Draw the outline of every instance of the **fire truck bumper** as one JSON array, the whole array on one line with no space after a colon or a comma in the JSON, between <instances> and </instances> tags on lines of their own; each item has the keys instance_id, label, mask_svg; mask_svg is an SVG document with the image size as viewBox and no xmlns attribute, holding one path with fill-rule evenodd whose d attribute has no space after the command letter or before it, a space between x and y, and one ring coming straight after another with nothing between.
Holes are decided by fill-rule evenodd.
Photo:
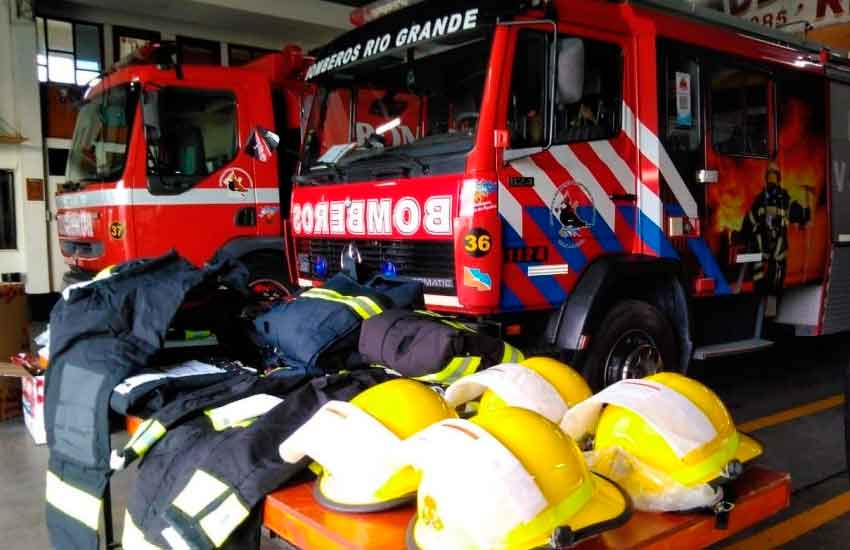
<instances>
[{"instance_id":1,"label":"fire truck bumper","mask_svg":"<svg viewBox=\"0 0 850 550\"><path fill-rule=\"evenodd\" d=\"M94 277L95 273L76 268L72 268L64 274L62 280L62 286L65 288L73 284L89 281Z\"/></svg>"}]
</instances>

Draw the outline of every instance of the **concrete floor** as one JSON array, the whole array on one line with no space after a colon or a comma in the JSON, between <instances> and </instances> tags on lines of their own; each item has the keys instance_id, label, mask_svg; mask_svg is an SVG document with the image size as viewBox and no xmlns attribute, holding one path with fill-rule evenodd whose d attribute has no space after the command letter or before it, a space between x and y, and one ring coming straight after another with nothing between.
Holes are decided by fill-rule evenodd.
<instances>
[{"instance_id":1,"label":"concrete floor","mask_svg":"<svg viewBox=\"0 0 850 550\"><path fill-rule=\"evenodd\" d=\"M724 400L738 423L754 419L841 393L843 372L850 361L850 339L845 336L819 339L793 339L764 353L698 364L692 366L691 375L709 384ZM759 462L774 468L792 473L794 492L790 509L731 541L720 544L717 548L729 547L730 542L741 541L849 490L844 451L842 409L833 408L757 431L755 435L766 445L767 453ZM21 420L0 422L0 486L2 490L0 502L0 550L49 549L43 517L44 473L47 461L47 448L34 446ZM844 514L781 545L785 550L808 550L850 548L850 514ZM114 513L116 529L120 531L125 500L134 478L134 469L113 478ZM117 433L113 438L113 447L122 446L127 435Z\"/></svg>"}]
</instances>

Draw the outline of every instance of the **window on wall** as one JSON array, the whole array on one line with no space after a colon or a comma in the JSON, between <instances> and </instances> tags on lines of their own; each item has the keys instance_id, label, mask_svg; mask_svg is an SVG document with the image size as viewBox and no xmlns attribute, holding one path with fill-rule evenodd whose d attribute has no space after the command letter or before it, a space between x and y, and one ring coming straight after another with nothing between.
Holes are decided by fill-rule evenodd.
<instances>
[{"instance_id":1,"label":"window on wall","mask_svg":"<svg viewBox=\"0 0 850 550\"><path fill-rule=\"evenodd\" d=\"M113 29L113 40L114 60L117 61L129 55L149 42L157 42L161 40L161 34L156 31L151 31L115 26Z\"/></svg>"},{"instance_id":2,"label":"window on wall","mask_svg":"<svg viewBox=\"0 0 850 550\"><path fill-rule=\"evenodd\" d=\"M17 249L16 236L16 215L14 189L14 173L9 170L0 170L0 249Z\"/></svg>"},{"instance_id":3,"label":"window on wall","mask_svg":"<svg viewBox=\"0 0 850 550\"><path fill-rule=\"evenodd\" d=\"M771 144L770 133L769 92L769 79L766 74L747 70L721 68L712 72L710 88L711 128L713 146L717 152L722 154L764 157L769 155Z\"/></svg>"},{"instance_id":4,"label":"window on wall","mask_svg":"<svg viewBox=\"0 0 850 550\"><path fill-rule=\"evenodd\" d=\"M178 58L178 62L182 64L221 65L221 45L217 42L179 36L177 38Z\"/></svg>"},{"instance_id":5,"label":"window on wall","mask_svg":"<svg viewBox=\"0 0 850 550\"><path fill-rule=\"evenodd\" d=\"M39 81L83 85L99 75L102 71L102 51L101 28L96 25L37 17L37 56L36 61Z\"/></svg>"},{"instance_id":6,"label":"window on wall","mask_svg":"<svg viewBox=\"0 0 850 550\"><path fill-rule=\"evenodd\" d=\"M273 50L253 47L230 44L228 50L229 66L241 66L267 54L273 52Z\"/></svg>"}]
</instances>

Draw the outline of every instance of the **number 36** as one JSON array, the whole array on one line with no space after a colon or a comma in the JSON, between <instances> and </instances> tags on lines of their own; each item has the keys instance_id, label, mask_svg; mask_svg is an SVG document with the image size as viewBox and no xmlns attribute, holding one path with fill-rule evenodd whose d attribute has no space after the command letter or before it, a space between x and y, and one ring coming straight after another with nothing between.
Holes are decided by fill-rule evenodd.
<instances>
[{"instance_id":1,"label":"number 36","mask_svg":"<svg viewBox=\"0 0 850 550\"><path fill-rule=\"evenodd\" d=\"M469 234L465 236L465 249L467 253L484 252L489 252L492 245L490 235L483 235L477 236L473 234Z\"/></svg>"}]
</instances>

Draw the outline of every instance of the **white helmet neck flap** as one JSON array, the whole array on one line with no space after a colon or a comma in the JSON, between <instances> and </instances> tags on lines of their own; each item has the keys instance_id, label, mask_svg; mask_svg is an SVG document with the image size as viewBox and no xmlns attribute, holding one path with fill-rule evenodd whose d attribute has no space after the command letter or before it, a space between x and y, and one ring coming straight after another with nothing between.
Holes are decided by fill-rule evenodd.
<instances>
[{"instance_id":1,"label":"white helmet neck flap","mask_svg":"<svg viewBox=\"0 0 850 550\"><path fill-rule=\"evenodd\" d=\"M438 548L442 550L452 550L464 548L501 548L513 529L534 519L550 505L532 476L514 454L480 426L466 420L452 419L439 422L404 442L405 454L413 465L423 472L418 495L418 519L414 527L416 541L423 548ZM588 477L578 490L574 505L577 510L593 497L592 483Z\"/></svg>"},{"instance_id":2,"label":"white helmet neck flap","mask_svg":"<svg viewBox=\"0 0 850 550\"><path fill-rule=\"evenodd\" d=\"M294 463L308 456L322 466L323 474L320 480L322 494L333 501L344 504L369 504L377 501L376 494L390 478L406 466L401 458L400 438L373 417L355 405L340 401L330 401L280 445L279 452L285 462Z\"/></svg>"},{"instance_id":3,"label":"white helmet neck flap","mask_svg":"<svg viewBox=\"0 0 850 550\"><path fill-rule=\"evenodd\" d=\"M520 364L505 363L463 378L450 385L445 394L445 398L450 407L455 407L478 398L488 390L494 391L507 405L531 410L556 423L560 422L569 407L555 387L542 376L533 370Z\"/></svg>"},{"instance_id":4,"label":"white helmet neck flap","mask_svg":"<svg viewBox=\"0 0 850 550\"><path fill-rule=\"evenodd\" d=\"M705 413L684 395L662 384L647 380L622 380L578 404L567 412L560 424L562 430L575 439L579 439L593 430L597 423L604 405L609 404L625 408L638 415L656 430L665 440L680 458L709 443L718 436L718 432Z\"/></svg>"}]
</instances>

